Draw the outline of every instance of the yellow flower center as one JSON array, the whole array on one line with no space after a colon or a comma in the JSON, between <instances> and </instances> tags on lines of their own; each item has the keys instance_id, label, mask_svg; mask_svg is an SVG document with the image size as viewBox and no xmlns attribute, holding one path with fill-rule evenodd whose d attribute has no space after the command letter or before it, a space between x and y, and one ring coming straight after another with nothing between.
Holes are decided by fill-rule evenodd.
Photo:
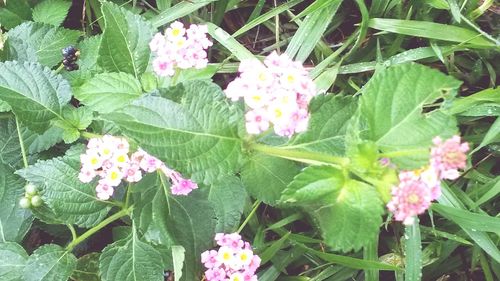
<instances>
[{"instance_id":1,"label":"yellow flower center","mask_svg":"<svg viewBox=\"0 0 500 281\"><path fill-rule=\"evenodd\" d=\"M172 30L172 35L177 36L180 34L180 29L176 28Z\"/></svg>"},{"instance_id":2,"label":"yellow flower center","mask_svg":"<svg viewBox=\"0 0 500 281\"><path fill-rule=\"evenodd\" d=\"M112 152L108 149L103 149L103 154L106 155L110 154Z\"/></svg>"},{"instance_id":3,"label":"yellow flower center","mask_svg":"<svg viewBox=\"0 0 500 281\"><path fill-rule=\"evenodd\" d=\"M230 260L231 256L229 252L228 254L227 252L223 254L223 259L226 260Z\"/></svg>"},{"instance_id":4,"label":"yellow flower center","mask_svg":"<svg viewBox=\"0 0 500 281\"><path fill-rule=\"evenodd\" d=\"M287 81L290 83L294 83L296 79L295 78L294 76L290 74L290 75L287 76Z\"/></svg>"},{"instance_id":5,"label":"yellow flower center","mask_svg":"<svg viewBox=\"0 0 500 281\"><path fill-rule=\"evenodd\" d=\"M282 117L283 113L280 109L275 109L275 117L278 118Z\"/></svg>"},{"instance_id":6,"label":"yellow flower center","mask_svg":"<svg viewBox=\"0 0 500 281\"><path fill-rule=\"evenodd\" d=\"M240 255L241 262L242 261L246 261L248 258L247 254L244 253Z\"/></svg>"},{"instance_id":7,"label":"yellow flower center","mask_svg":"<svg viewBox=\"0 0 500 281\"><path fill-rule=\"evenodd\" d=\"M110 178L113 180L114 180L118 179L118 175L119 176L117 172L111 172Z\"/></svg>"},{"instance_id":8,"label":"yellow flower center","mask_svg":"<svg viewBox=\"0 0 500 281\"><path fill-rule=\"evenodd\" d=\"M94 157L95 158L92 158L90 162L91 162L92 165L96 165L98 163L98 159Z\"/></svg>"},{"instance_id":9,"label":"yellow flower center","mask_svg":"<svg viewBox=\"0 0 500 281\"><path fill-rule=\"evenodd\" d=\"M126 160L124 155L120 155L117 159L117 161L121 163L125 162L125 160Z\"/></svg>"},{"instance_id":10,"label":"yellow flower center","mask_svg":"<svg viewBox=\"0 0 500 281\"><path fill-rule=\"evenodd\" d=\"M419 196L415 194L411 194L408 198L408 202L412 204L418 203L419 201Z\"/></svg>"}]
</instances>

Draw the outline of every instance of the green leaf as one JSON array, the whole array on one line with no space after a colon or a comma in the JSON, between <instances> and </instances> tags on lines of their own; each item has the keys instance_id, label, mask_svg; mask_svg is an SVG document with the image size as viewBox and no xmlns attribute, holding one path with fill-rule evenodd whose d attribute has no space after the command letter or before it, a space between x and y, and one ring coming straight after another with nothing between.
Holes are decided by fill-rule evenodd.
<instances>
[{"instance_id":1,"label":"green leaf","mask_svg":"<svg viewBox=\"0 0 500 281\"><path fill-rule=\"evenodd\" d=\"M181 246L174 245L172 248L173 266L174 272L173 270L175 281L179 281L181 279L182 275L182 270L185 257L185 249Z\"/></svg>"},{"instance_id":2,"label":"green leaf","mask_svg":"<svg viewBox=\"0 0 500 281\"><path fill-rule=\"evenodd\" d=\"M79 43L80 55L78 62L81 71L94 70L97 68L98 59L99 55L99 49L101 42L102 35L95 35L97 36L87 37Z\"/></svg>"},{"instance_id":3,"label":"green leaf","mask_svg":"<svg viewBox=\"0 0 500 281\"><path fill-rule=\"evenodd\" d=\"M61 49L71 44L75 44L80 34L78 31L55 27L51 25L31 22L25 22L8 32L8 39L11 54L9 59L13 60L24 61L38 60L40 64L50 67L53 67L62 61Z\"/></svg>"},{"instance_id":4,"label":"green leaf","mask_svg":"<svg viewBox=\"0 0 500 281\"><path fill-rule=\"evenodd\" d=\"M407 151L416 150L431 146L432 137L439 136L448 137L454 134L456 130L456 122L454 118L436 110L430 113L422 114L424 106L432 103L439 98L449 99L455 95L461 83L453 78L445 75L438 71L416 64L405 64L391 67L376 73L364 88L360 106L361 117L368 127L366 138L376 143L382 152ZM422 166L428 159L428 153L414 153L409 156L404 154L392 160L402 168L416 168Z\"/></svg>"},{"instance_id":5,"label":"green leaf","mask_svg":"<svg viewBox=\"0 0 500 281\"><path fill-rule=\"evenodd\" d=\"M140 147L164 161L169 166L192 178L197 182L211 183L227 175L234 174L237 170L240 162L242 141L238 136L238 124L243 119L241 110L227 101L221 90L217 85L204 81L194 81L184 84L184 93L180 104L160 97L148 96L135 101L131 104L112 114L104 115L103 118L112 121L120 127L124 135L136 141Z\"/></svg>"},{"instance_id":6,"label":"green leaf","mask_svg":"<svg viewBox=\"0 0 500 281\"><path fill-rule=\"evenodd\" d=\"M163 281L163 273L162 258L160 254L155 248L139 239L135 230L133 230L131 235L126 239L114 243L107 246L103 251L100 257L100 267L101 277L103 281L112 281L116 280L127 281L137 280L146 281Z\"/></svg>"},{"instance_id":7,"label":"green leaf","mask_svg":"<svg viewBox=\"0 0 500 281\"><path fill-rule=\"evenodd\" d=\"M0 242L12 241L15 242L21 242L30 228L33 219L29 211L24 209L20 208L18 202L24 195L24 185L25 183L21 178L14 174L14 170L10 167L0 162Z\"/></svg>"},{"instance_id":8,"label":"green leaf","mask_svg":"<svg viewBox=\"0 0 500 281\"><path fill-rule=\"evenodd\" d=\"M31 256L29 257L25 268L24 269L24 281L64 281L68 280L74 270L76 269L77 261L76 257L70 252L57 245L51 244L47 244L35 250Z\"/></svg>"},{"instance_id":9,"label":"green leaf","mask_svg":"<svg viewBox=\"0 0 500 281\"><path fill-rule=\"evenodd\" d=\"M431 22L410 20L373 18L369 20L369 27L385 31L412 36L447 41L455 42L478 47L494 47L495 44L482 36L481 34L471 30L455 26Z\"/></svg>"},{"instance_id":10,"label":"green leaf","mask_svg":"<svg viewBox=\"0 0 500 281\"><path fill-rule=\"evenodd\" d=\"M158 173L145 176L139 183L132 185L133 191L138 190L141 192L134 192L133 195L134 208L132 218L137 228L143 235L143 239L153 244L160 244L169 247L174 244L170 233L170 229L167 223L167 217L169 213L169 203L167 200L169 186L165 180L165 186L160 182Z\"/></svg>"},{"instance_id":11,"label":"green leaf","mask_svg":"<svg viewBox=\"0 0 500 281\"><path fill-rule=\"evenodd\" d=\"M57 218L68 224L75 224L81 227L90 227L95 225L105 218L110 208L108 203L98 200L95 194L95 187L96 183L82 183L78 178L80 167L80 162L79 155L84 152L82 147L78 147L69 155L39 162L17 172L25 179L39 186L41 196L44 201L54 212Z\"/></svg>"},{"instance_id":12,"label":"green leaf","mask_svg":"<svg viewBox=\"0 0 500 281\"><path fill-rule=\"evenodd\" d=\"M76 269L71 276L71 280L82 281L100 281L99 274L99 261L100 253L91 253L83 256L78 259Z\"/></svg>"},{"instance_id":13,"label":"green leaf","mask_svg":"<svg viewBox=\"0 0 500 281\"><path fill-rule=\"evenodd\" d=\"M212 185L209 192L208 199L213 205L217 218L217 223L215 231L217 233L232 233L238 228L245 204L247 196L245 189L240 179L234 176L229 176L222 179L218 182Z\"/></svg>"},{"instance_id":14,"label":"green leaf","mask_svg":"<svg viewBox=\"0 0 500 281\"><path fill-rule=\"evenodd\" d=\"M320 152L336 155L343 155L345 152L345 145L344 141L348 122L354 114L358 106L355 98L349 97L343 97L336 95L319 95L312 100L309 107L311 115L309 122L308 130L291 139L284 148L289 149L295 149Z\"/></svg>"},{"instance_id":15,"label":"green leaf","mask_svg":"<svg viewBox=\"0 0 500 281\"><path fill-rule=\"evenodd\" d=\"M70 6L71 8L72 3L67 1L61 0L46 0L34 6L33 13L33 21L37 22L49 24L56 26L60 26L66 17L68 13Z\"/></svg>"},{"instance_id":16,"label":"green leaf","mask_svg":"<svg viewBox=\"0 0 500 281\"><path fill-rule=\"evenodd\" d=\"M142 90L140 82L132 75L125 73L103 73L95 76L78 88L75 92L75 97L91 109L100 113L109 113L127 105L142 94Z\"/></svg>"},{"instance_id":17,"label":"green leaf","mask_svg":"<svg viewBox=\"0 0 500 281\"><path fill-rule=\"evenodd\" d=\"M1 280L6 281L23 281L23 270L25 266L28 259L28 256L26 252L23 247L16 243L10 242L6 242L4 243L0 243L0 276Z\"/></svg>"},{"instance_id":18,"label":"green leaf","mask_svg":"<svg viewBox=\"0 0 500 281\"><path fill-rule=\"evenodd\" d=\"M51 127L42 134L41 135L35 134L33 140L29 145L28 150L29 154L33 154L48 150L50 148L56 144L62 141L63 129L56 127ZM25 141L26 143L26 138Z\"/></svg>"},{"instance_id":19,"label":"green leaf","mask_svg":"<svg viewBox=\"0 0 500 281\"><path fill-rule=\"evenodd\" d=\"M0 64L0 98L8 103L18 118L30 129L36 132L43 132L50 127L50 121L55 118L62 118L62 108L71 100L71 94L69 84L59 76L54 75L48 68L44 68L38 64L28 63L6 62Z\"/></svg>"},{"instance_id":20,"label":"green leaf","mask_svg":"<svg viewBox=\"0 0 500 281\"><path fill-rule=\"evenodd\" d=\"M185 262L183 268L183 276L181 280L187 281L196 280L200 280L201 264L201 253L206 250L212 247L216 224L215 215L210 203L205 200L196 199L191 195L187 197L177 196L171 196L168 198L170 205L170 212L168 218L168 226L174 238L176 245L181 245L186 250L185 257Z\"/></svg>"},{"instance_id":21,"label":"green leaf","mask_svg":"<svg viewBox=\"0 0 500 281\"><path fill-rule=\"evenodd\" d=\"M247 190L251 196L270 205L275 205L280 198L282 192L298 173L300 168L292 161L265 155L266 154L254 154L248 161L241 170L241 178Z\"/></svg>"},{"instance_id":22,"label":"green leaf","mask_svg":"<svg viewBox=\"0 0 500 281\"><path fill-rule=\"evenodd\" d=\"M0 4L0 25L8 29L14 28L16 26L27 20L31 20L31 9L26 0L18 0L14 1L6 1L6 4Z\"/></svg>"},{"instance_id":23,"label":"green leaf","mask_svg":"<svg viewBox=\"0 0 500 281\"><path fill-rule=\"evenodd\" d=\"M10 118L5 120L0 120L0 163L5 163L11 166L15 167L19 163L22 158L20 146L18 136L15 120L14 118Z\"/></svg>"},{"instance_id":24,"label":"green leaf","mask_svg":"<svg viewBox=\"0 0 500 281\"><path fill-rule=\"evenodd\" d=\"M300 174L298 174L283 192L280 201L285 204L295 203L298 204L303 204L316 203L324 199L329 196L334 196L345 183L345 178L343 172L340 170L331 166L309 166L303 170Z\"/></svg>"},{"instance_id":25,"label":"green leaf","mask_svg":"<svg viewBox=\"0 0 500 281\"><path fill-rule=\"evenodd\" d=\"M358 181L352 180L348 180L344 185L335 195L331 194L331 204L311 210L313 217L318 221L325 243L336 250L340 250L345 252L353 250L357 251L371 241L377 234L382 223L382 215L384 211L381 200L373 187Z\"/></svg>"},{"instance_id":26,"label":"green leaf","mask_svg":"<svg viewBox=\"0 0 500 281\"><path fill-rule=\"evenodd\" d=\"M111 2L103 2L101 7L105 23L99 51L99 65L105 70L111 72L125 72L133 75L138 79L148 66L150 55L149 43L152 37L154 31L151 25L140 16L133 13Z\"/></svg>"}]
</instances>

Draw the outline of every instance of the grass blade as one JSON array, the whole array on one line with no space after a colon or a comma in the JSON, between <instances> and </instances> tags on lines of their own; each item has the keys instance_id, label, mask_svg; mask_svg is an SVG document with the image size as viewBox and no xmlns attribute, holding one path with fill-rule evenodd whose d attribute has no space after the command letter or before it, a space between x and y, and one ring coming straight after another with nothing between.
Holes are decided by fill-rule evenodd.
<instances>
[{"instance_id":1,"label":"grass blade","mask_svg":"<svg viewBox=\"0 0 500 281\"><path fill-rule=\"evenodd\" d=\"M495 47L494 43L484 38L481 34L471 30L455 26L423 21L408 20L390 19L374 18L369 20L369 27L380 30L394 33L439 40L463 43L477 47Z\"/></svg>"},{"instance_id":2,"label":"grass blade","mask_svg":"<svg viewBox=\"0 0 500 281\"><path fill-rule=\"evenodd\" d=\"M237 37L243 34L249 30L263 23L281 13L302 2L302 0L294 0L281 5L254 19L246 24L238 30L232 34L233 37Z\"/></svg>"},{"instance_id":3,"label":"grass blade","mask_svg":"<svg viewBox=\"0 0 500 281\"><path fill-rule=\"evenodd\" d=\"M421 244L420 227L417 219L412 225L405 227L405 281L420 281L422 276L421 269L422 271L422 253Z\"/></svg>"},{"instance_id":4,"label":"grass blade","mask_svg":"<svg viewBox=\"0 0 500 281\"><path fill-rule=\"evenodd\" d=\"M249 59L255 58L253 54L249 51L235 39L228 34L227 32L222 29L211 23L206 23L208 26L209 34L222 45L230 51L236 57L240 60Z\"/></svg>"},{"instance_id":5,"label":"grass blade","mask_svg":"<svg viewBox=\"0 0 500 281\"><path fill-rule=\"evenodd\" d=\"M462 226L469 228L474 231L484 231L489 232L500 233L500 218L497 218L486 215L474 213L464 210L439 204L434 203L432 206L432 210L436 211L446 218Z\"/></svg>"},{"instance_id":6,"label":"grass blade","mask_svg":"<svg viewBox=\"0 0 500 281\"><path fill-rule=\"evenodd\" d=\"M161 27L161 26L187 15L215 1L216 0L206 0L204 1L200 1L195 3L191 3L187 1L183 1L165 10L158 15L154 17L151 21L154 27L157 28Z\"/></svg>"},{"instance_id":7,"label":"grass blade","mask_svg":"<svg viewBox=\"0 0 500 281\"><path fill-rule=\"evenodd\" d=\"M291 58L295 58L297 60L304 61L314 49L316 45L322 37L324 32L335 15L342 1L338 0L323 9L316 11L304 20L295 34L287 48L286 52Z\"/></svg>"}]
</instances>

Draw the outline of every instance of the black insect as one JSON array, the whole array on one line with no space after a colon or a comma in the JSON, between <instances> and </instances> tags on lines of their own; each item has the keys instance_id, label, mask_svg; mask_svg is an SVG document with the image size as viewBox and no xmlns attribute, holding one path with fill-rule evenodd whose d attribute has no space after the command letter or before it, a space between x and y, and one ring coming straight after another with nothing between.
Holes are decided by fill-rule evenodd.
<instances>
[{"instance_id":1,"label":"black insect","mask_svg":"<svg viewBox=\"0 0 500 281\"><path fill-rule=\"evenodd\" d=\"M66 70L69 71L78 70L79 66L76 62L78 59L80 55L80 51L73 46L69 46L62 49L63 60L62 62Z\"/></svg>"}]
</instances>

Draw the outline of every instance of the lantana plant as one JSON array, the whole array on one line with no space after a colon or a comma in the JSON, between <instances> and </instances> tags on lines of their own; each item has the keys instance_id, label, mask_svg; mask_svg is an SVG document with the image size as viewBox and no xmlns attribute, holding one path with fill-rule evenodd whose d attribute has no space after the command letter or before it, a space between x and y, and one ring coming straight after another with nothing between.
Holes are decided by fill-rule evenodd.
<instances>
[{"instance_id":1,"label":"lantana plant","mask_svg":"<svg viewBox=\"0 0 500 281\"><path fill-rule=\"evenodd\" d=\"M410 59L395 57L383 62L381 53L393 53L402 47L398 36L387 51L369 37L386 33L367 33L367 28L380 27L381 10L366 8L364 1L357 1L362 16L360 27L333 51L322 39L320 32L328 29L318 17L345 6L337 1L316 1L292 20L299 26L292 41L282 40L279 26L265 25L276 31L276 43L256 56L237 40L242 30L230 35L212 22L224 23L222 15L239 1L158 1L146 13L137 13L152 1L119 5L111 1L86 1L82 13L91 19L80 32L62 27L70 2L46 0L31 9L32 1L21 1L14 9L10 1L0 7L0 24L11 14L5 36L0 28L0 279L35 281L98 280L185 281L336 280L337 274L356 274L367 280L379 280L379 270L401 280L419 280L420 267L424 264L421 233L432 233L432 239L450 239L450 243L438 251L452 252L461 244L478 243L472 264L487 264L486 254L500 263L492 234L498 234L498 219L483 212L479 206L495 197L487 185L474 193L474 201L465 193L466 181L486 176L474 174L474 153L493 143L498 134L498 119L492 129L465 130L458 115L469 105L496 99L484 93L461 98L462 82L442 70L409 61L436 57L443 61L445 52L466 49L469 45L450 48L437 46L415 50ZM279 21L278 13L252 14L246 31L273 17ZM458 225L453 234L435 228L435 222L447 219ZM466 40L472 47L486 45L479 33ZM189 12L210 4L209 13L189 16ZM335 84L338 75L348 75L364 72ZM301 1L289 1L275 11L296 5ZM477 111L465 116L467 123L477 117ZM372 52L358 52L361 48L376 47ZM377 56L371 64L364 60L370 55ZM460 72L445 63L450 73ZM391 239L381 240L392 230Z\"/></svg>"}]
</instances>

